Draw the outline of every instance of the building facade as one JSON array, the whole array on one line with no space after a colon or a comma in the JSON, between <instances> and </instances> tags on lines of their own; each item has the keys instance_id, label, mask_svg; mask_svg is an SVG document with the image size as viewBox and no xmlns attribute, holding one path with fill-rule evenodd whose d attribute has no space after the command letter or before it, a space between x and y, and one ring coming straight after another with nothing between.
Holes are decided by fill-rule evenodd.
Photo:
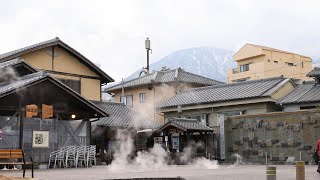
<instances>
[{"instance_id":1,"label":"building facade","mask_svg":"<svg viewBox=\"0 0 320 180\"><path fill-rule=\"evenodd\" d=\"M155 109L155 105L159 102L163 100L167 99L175 95L180 91L184 89L223 84L223 83L218 81L197 75L190 73L179 68L174 70L162 71L157 71L151 74L135 79L114 86L108 87L104 91L108 93L114 94L114 102L122 102L136 110L141 113L147 115L151 119L163 124L164 120L162 113L157 113ZM122 86L124 93L124 97L122 97Z\"/></svg>"},{"instance_id":2,"label":"building facade","mask_svg":"<svg viewBox=\"0 0 320 180\"><path fill-rule=\"evenodd\" d=\"M157 111L163 113L166 121L168 121L172 118L187 118L196 119L206 125L216 130L219 126L218 115L223 114L227 116L254 114L258 114L270 112L281 111L281 107L275 103L295 89L295 85L291 79L280 77L275 78L263 79L237 83L220 85L209 87L197 88L183 91L180 93L172 97L157 104Z\"/></svg>"},{"instance_id":3,"label":"building facade","mask_svg":"<svg viewBox=\"0 0 320 180\"><path fill-rule=\"evenodd\" d=\"M93 63L77 51L68 45L58 38L55 38L50 40L42 42L6 53L0 55L0 62L4 62L16 58L21 58L28 64L34 68L38 70L44 71L48 73L62 82L86 98L90 100L101 101L101 86L114 81L114 80Z\"/></svg>"},{"instance_id":4,"label":"building facade","mask_svg":"<svg viewBox=\"0 0 320 180\"><path fill-rule=\"evenodd\" d=\"M231 83L243 81L260 79L281 76L281 75L288 78L292 78L306 80L310 80L310 78L306 76L312 69L312 59L309 57L281 50L263 46L251 44L245 44L239 51L234 54L233 58L237 63L237 68L232 69L228 71L228 83Z\"/></svg>"}]
</instances>

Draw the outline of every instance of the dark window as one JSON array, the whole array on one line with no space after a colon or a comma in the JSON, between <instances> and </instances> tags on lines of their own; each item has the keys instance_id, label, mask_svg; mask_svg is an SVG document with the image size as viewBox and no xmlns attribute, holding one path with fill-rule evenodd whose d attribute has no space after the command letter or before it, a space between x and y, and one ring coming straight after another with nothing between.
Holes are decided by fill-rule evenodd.
<instances>
[{"instance_id":1,"label":"dark window","mask_svg":"<svg viewBox=\"0 0 320 180\"><path fill-rule=\"evenodd\" d=\"M302 64L302 69L304 67L304 63L302 61L301 66Z\"/></svg>"},{"instance_id":2,"label":"dark window","mask_svg":"<svg viewBox=\"0 0 320 180\"><path fill-rule=\"evenodd\" d=\"M278 61L274 61L274 63L278 63Z\"/></svg>"},{"instance_id":3,"label":"dark window","mask_svg":"<svg viewBox=\"0 0 320 180\"><path fill-rule=\"evenodd\" d=\"M193 119L197 120L198 121L204 125L209 126L208 115L202 114L204 115L194 115L184 116L184 118Z\"/></svg>"},{"instance_id":4,"label":"dark window","mask_svg":"<svg viewBox=\"0 0 320 180\"><path fill-rule=\"evenodd\" d=\"M290 66L295 66L293 65L295 64L291 63L286 62L287 65Z\"/></svg>"},{"instance_id":5,"label":"dark window","mask_svg":"<svg viewBox=\"0 0 320 180\"><path fill-rule=\"evenodd\" d=\"M125 96L121 96L120 98L120 102L123 103L128 106L132 107L133 105L133 95L127 95Z\"/></svg>"},{"instance_id":6,"label":"dark window","mask_svg":"<svg viewBox=\"0 0 320 180\"><path fill-rule=\"evenodd\" d=\"M302 106L304 107L300 107L300 110L312 109L316 109L316 106Z\"/></svg>"},{"instance_id":7,"label":"dark window","mask_svg":"<svg viewBox=\"0 0 320 180\"><path fill-rule=\"evenodd\" d=\"M60 81L75 91L79 93L81 93L80 88L80 81L78 80L60 79L59 79Z\"/></svg>"},{"instance_id":8,"label":"dark window","mask_svg":"<svg viewBox=\"0 0 320 180\"><path fill-rule=\"evenodd\" d=\"M240 65L240 72L250 71L249 70L249 64L243 64L245 65Z\"/></svg>"},{"instance_id":9,"label":"dark window","mask_svg":"<svg viewBox=\"0 0 320 180\"><path fill-rule=\"evenodd\" d=\"M139 93L140 104L141 103L145 103L145 99L146 101L145 97L145 93Z\"/></svg>"},{"instance_id":10,"label":"dark window","mask_svg":"<svg viewBox=\"0 0 320 180\"><path fill-rule=\"evenodd\" d=\"M269 62L270 62L270 59L266 60Z\"/></svg>"}]
</instances>

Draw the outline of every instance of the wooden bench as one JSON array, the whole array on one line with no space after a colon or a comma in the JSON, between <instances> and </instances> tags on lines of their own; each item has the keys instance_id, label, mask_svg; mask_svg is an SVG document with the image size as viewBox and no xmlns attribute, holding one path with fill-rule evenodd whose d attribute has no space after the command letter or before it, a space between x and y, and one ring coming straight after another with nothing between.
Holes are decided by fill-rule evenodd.
<instances>
[{"instance_id":1,"label":"wooden bench","mask_svg":"<svg viewBox=\"0 0 320 180\"><path fill-rule=\"evenodd\" d=\"M22 149L0 149L0 165L22 165L23 173L23 177L25 177L25 173L26 165L31 165L32 169L32 178L34 177L34 173L33 162L31 155L30 158L31 162L26 162L25 159L25 155Z\"/></svg>"}]
</instances>

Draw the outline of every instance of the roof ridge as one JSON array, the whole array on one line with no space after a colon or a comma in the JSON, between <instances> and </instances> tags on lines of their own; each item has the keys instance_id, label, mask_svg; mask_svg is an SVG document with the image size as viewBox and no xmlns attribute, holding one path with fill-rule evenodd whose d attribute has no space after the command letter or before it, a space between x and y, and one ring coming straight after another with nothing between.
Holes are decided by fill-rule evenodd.
<instances>
[{"instance_id":1,"label":"roof ridge","mask_svg":"<svg viewBox=\"0 0 320 180\"><path fill-rule=\"evenodd\" d=\"M240 84L242 85L243 84L251 84L259 82L270 81L278 79L286 79L281 76L279 76L277 77L267 78L263 79L253 80L240 82L236 83L226 84L222 84L210 86L196 88L186 89L181 91L181 93L184 93L194 91L198 91L205 90L213 88L225 87L229 87L236 86Z\"/></svg>"},{"instance_id":2,"label":"roof ridge","mask_svg":"<svg viewBox=\"0 0 320 180\"><path fill-rule=\"evenodd\" d=\"M217 80L213 79L203 76L189 72L182 69L181 70L181 71L186 73L189 74L200 77L205 79L210 80L221 83L226 84L222 82Z\"/></svg>"},{"instance_id":3,"label":"roof ridge","mask_svg":"<svg viewBox=\"0 0 320 180\"><path fill-rule=\"evenodd\" d=\"M302 97L308 93L316 84L312 84L314 85L310 86L308 90L303 93L300 94L300 96L295 97L293 101L294 102L295 102ZM288 94L279 101L281 105L281 101L285 99L287 97L292 93L295 91L292 91L292 92ZM297 87L303 86L305 84L301 84Z\"/></svg>"}]
</instances>

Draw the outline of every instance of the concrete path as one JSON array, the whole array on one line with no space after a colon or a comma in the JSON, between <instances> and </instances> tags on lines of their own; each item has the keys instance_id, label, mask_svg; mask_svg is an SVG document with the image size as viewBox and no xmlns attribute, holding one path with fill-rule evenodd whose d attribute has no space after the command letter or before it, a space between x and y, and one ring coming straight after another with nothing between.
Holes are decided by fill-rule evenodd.
<instances>
[{"instance_id":1,"label":"concrete path","mask_svg":"<svg viewBox=\"0 0 320 180\"><path fill-rule=\"evenodd\" d=\"M43 180L57 180L90 179L94 180L99 179L112 179L127 178L150 177L176 177L178 176L183 177L188 180L262 180L266 179L266 167L262 165L246 165L232 166L220 165L218 169L207 169L191 166L170 166L162 167L157 170L139 170L134 167L127 167L121 170L112 170L107 166L97 166L89 168L71 168L63 169L35 170L35 178ZM295 166L291 165L282 165L277 167L277 180L295 180ZM320 180L320 174L316 172L317 166L306 165L306 180ZM14 171L0 171L1 175L21 177L22 175L22 170ZM28 169L25 176L30 177L31 173Z\"/></svg>"}]
</instances>

